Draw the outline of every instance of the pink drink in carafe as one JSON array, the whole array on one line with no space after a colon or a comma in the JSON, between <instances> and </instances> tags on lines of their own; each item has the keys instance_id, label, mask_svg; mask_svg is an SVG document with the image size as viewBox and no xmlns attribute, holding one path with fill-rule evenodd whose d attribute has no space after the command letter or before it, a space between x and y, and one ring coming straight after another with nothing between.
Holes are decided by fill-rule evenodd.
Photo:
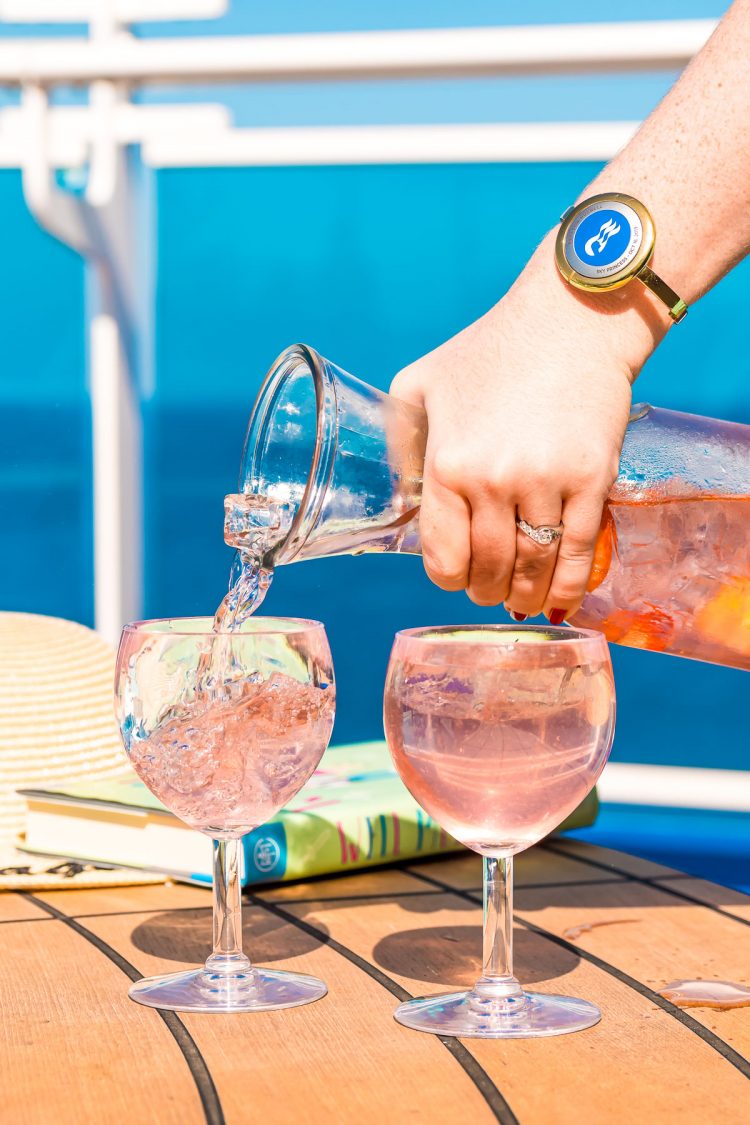
<instances>
[{"instance_id":1,"label":"pink drink in carafe","mask_svg":"<svg viewBox=\"0 0 750 1125\"><path fill-rule=\"evenodd\" d=\"M573 620L576 625L598 629L615 643L750 669L750 497L698 496L684 499L655 496L630 501L611 498L606 510L587 597Z\"/></svg>"}]
</instances>

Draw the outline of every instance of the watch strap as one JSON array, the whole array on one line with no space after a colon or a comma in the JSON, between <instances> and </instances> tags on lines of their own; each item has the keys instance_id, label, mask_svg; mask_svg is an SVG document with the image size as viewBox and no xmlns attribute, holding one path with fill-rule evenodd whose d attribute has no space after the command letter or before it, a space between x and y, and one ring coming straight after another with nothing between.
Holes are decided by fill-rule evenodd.
<instances>
[{"instance_id":1,"label":"watch strap","mask_svg":"<svg viewBox=\"0 0 750 1125\"><path fill-rule=\"evenodd\" d=\"M636 277L665 304L672 320L676 323L680 322L687 313L688 307L685 301L679 297L675 291L647 265L641 268Z\"/></svg>"}]
</instances>

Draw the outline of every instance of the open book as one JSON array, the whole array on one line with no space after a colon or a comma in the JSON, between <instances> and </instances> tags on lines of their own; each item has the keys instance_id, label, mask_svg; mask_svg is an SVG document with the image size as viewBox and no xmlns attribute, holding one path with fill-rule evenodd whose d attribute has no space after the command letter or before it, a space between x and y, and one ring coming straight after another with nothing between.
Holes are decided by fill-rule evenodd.
<instances>
[{"instance_id":1,"label":"open book","mask_svg":"<svg viewBox=\"0 0 750 1125\"><path fill-rule=\"evenodd\" d=\"M316 773L298 795L278 816L244 837L243 884L304 878L461 849L461 845L444 832L415 802L397 775L384 741L328 748ZM21 790L28 803L27 833L20 845L26 851L116 865L159 870L176 877L201 882L211 882L212 852L210 840L169 813L134 774L132 780L99 781L42 790ZM594 823L598 802L593 792L561 827L582 827Z\"/></svg>"}]
</instances>

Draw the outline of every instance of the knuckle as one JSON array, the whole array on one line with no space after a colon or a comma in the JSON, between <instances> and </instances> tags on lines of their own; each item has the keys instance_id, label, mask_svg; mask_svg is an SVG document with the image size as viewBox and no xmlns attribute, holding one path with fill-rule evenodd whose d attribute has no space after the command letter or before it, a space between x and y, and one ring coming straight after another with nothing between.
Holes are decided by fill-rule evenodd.
<instances>
[{"instance_id":1,"label":"knuckle","mask_svg":"<svg viewBox=\"0 0 750 1125\"><path fill-rule=\"evenodd\" d=\"M465 484L470 474L470 469L461 451L447 446L441 446L433 455L431 461L431 472L438 484L452 491L456 491Z\"/></svg>"},{"instance_id":2,"label":"knuckle","mask_svg":"<svg viewBox=\"0 0 750 1125\"><path fill-rule=\"evenodd\" d=\"M530 555L522 557L517 556L514 571L514 580L520 579L525 582L534 581L544 576L550 569L549 551L541 552L534 556Z\"/></svg>"},{"instance_id":3,"label":"knuckle","mask_svg":"<svg viewBox=\"0 0 750 1125\"><path fill-rule=\"evenodd\" d=\"M563 470L552 462L541 457L536 457L531 464L520 463L517 467L515 475L523 485L524 496L533 496L541 491L548 492L552 483L556 488L563 477Z\"/></svg>"},{"instance_id":4,"label":"knuckle","mask_svg":"<svg viewBox=\"0 0 750 1125\"><path fill-rule=\"evenodd\" d=\"M504 466L488 460L484 462L475 474L475 482L481 489L492 497L504 497L509 494L511 482L511 474Z\"/></svg>"},{"instance_id":5,"label":"knuckle","mask_svg":"<svg viewBox=\"0 0 750 1125\"><path fill-rule=\"evenodd\" d=\"M470 597L476 604L486 606L493 606L502 602L507 594L510 584L510 576L505 568L499 564L495 566L483 563L477 564L472 561L469 584Z\"/></svg>"},{"instance_id":6,"label":"knuckle","mask_svg":"<svg viewBox=\"0 0 750 1125\"><path fill-rule=\"evenodd\" d=\"M580 490L604 498L608 493L617 477L619 470L619 458L613 455L610 449L588 450L578 463L577 476Z\"/></svg>"},{"instance_id":7,"label":"knuckle","mask_svg":"<svg viewBox=\"0 0 750 1125\"><path fill-rule=\"evenodd\" d=\"M510 475L505 466L489 453L476 449L470 449L452 444L445 444L435 451L431 459L431 470L435 480L441 485L455 492L481 494L496 497L505 497L509 492Z\"/></svg>"},{"instance_id":8,"label":"knuckle","mask_svg":"<svg viewBox=\"0 0 750 1125\"><path fill-rule=\"evenodd\" d=\"M392 379L388 392L399 398L399 392L403 392L412 382L414 378L414 365L410 365L400 370Z\"/></svg>"},{"instance_id":9,"label":"knuckle","mask_svg":"<svg viewBox=\"0 0 750 1125\"><path fill-rule=\"evenodd\" d=\"M572 585L566 582L551 587L545 600L550 607L567 609L570 614L579 606L585 594L585 587Z\"/></svg>"},{"instance_id":10,"label":"knuckle","mask_svg":"<svg viewBox=\"0 0 750 1125\"><path fill-rule=\"evenodd\" d=\"M429 568L425 568L428 577L432 583L440 589L446 592L456 592L465 589L466 583L464 577L447 575L443 572L436 572Z\"/></svg>"},{"instance_id":11,"label":"knuckle","mask_svg":"<svg viewBox=\"0 0 750 1125\"><path fill-rule=\"evenodd\" d=\"M489 590L482 587L478 587L472 586L467 590L467 594L470 600L479 607L493 607L502 603L505 599L505 592L499 589L495 590Z\"/></svg>"},{"instance_id":12,"label":"knuckle","mask_svg":"<svg viewBox=\"0 0 750 1125\"><path fill-rule=\"evenodd\" d=\"M558 562L579 567L589 567L593 560L593 540L572 538L566 545L564 535L558 555Z\"/></svg>"},{"instance_id":13,"label":"knuckle","mask_svg":"<svg viewBox=\"0 0 750 1125\"><path fill-rule=\"evenodd\" d=\"M423 550L423 562L426 573L433 583L446 590L455 590L464 588L466 583L466 569L457 561L452 561L430 552Z\"/></svg>"}]
</instances>

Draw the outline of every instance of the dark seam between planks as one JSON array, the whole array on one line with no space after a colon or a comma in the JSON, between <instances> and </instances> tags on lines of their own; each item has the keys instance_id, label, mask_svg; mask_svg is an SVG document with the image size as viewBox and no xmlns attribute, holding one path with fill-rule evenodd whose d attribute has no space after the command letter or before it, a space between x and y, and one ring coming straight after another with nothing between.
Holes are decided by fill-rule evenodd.
<instances>
[{"instance_id":1,"label":"dark seam between planks","mask_svg":"<svg viewBox=\"0 0 750 1125\"><path fill-rule=\"evenodd\" d=\"M256 886L255 895L262 898L262 902L277 902L281 905L305 905L332 902L384 901L388 899L428 898L440 896L441 891L437 889L429 890L377 894L329 895L318 897L285 898L277 900L263 897L263 892ZM73 919L98 918L115 917L168 912L212 911L212 905L208 903L203 906L198 905L178 907L167 906L159 907L146 907L136 910L95 911L64 916ZM561 883L556 882L527 884L523 882L517 886L518 890L548 889L557 887L606 885L622 883L627 881L616 876L611 878L593 879ZM49 918L31 918L27 919L0 919L0 925L28 921L49 921ZM243 896L249 893L249 888L243 888Z\"/></svg>"},{"instance_id":2,"label":"dark seam between planks","mask_svg":"<svg viewBox=\"0 0 750 1125\"><path fill-rule=\"evenodd\" d=\"M750 1061L694 1018L659 994L615 966L584 949L545 929L514 914L514 921L531 931L587 961L635 991L664 1011L697 1036L743 1074L745 1078L750 1078ZM442 886L445 891L478 905L483 904L480 897L458 890L431 877L421 875L420 877L438 886Z\"/></svg>"},{"instance_id":3,"label":"dark seam between planks","mask_svg":"<svg viewBox=\"0 0 750 1125\"><path fill-rule=\"evenodd\" d=\"M99 912L67 915L72 918L97 918L127 916L171 912L212 911L213 907L210 902L203 906L198 905L181 907L146 907L136 910ZM392 895L368 895L338 896L322 898L310 898L288 899L278 900L282 903L303 904L322 903L330 901L365 901L371 899L375 900L394 897L403 898L413 897L420 898L430 898L439 896L439 890L427 890L422 892L403 893L396 896ZM244 900L248 893L248 888L243 888L242 893ZM622 882L622 880L604 880L608 882ZM276 901L263 898L263 901ZM0 926L4 921L0 920Z\"/></svg>"},{"instance_id":4,"label":"dark seam between planks","mask_svg":"<svg viewBox=\"0 0 750 1125\"><path fill-rule=\"evenodd\" d=\"M401 1002L413 999L412 995L380 969L355 952L332 937L326 932L280 907L275 903L260 898L249 891L247 897L251 903L266 910L311 936L330 948L374 980ZM497 1121L504 1125L519 1125L518 1120L500 1091L481 1065L460 1041L451 1037L436 1036L458 1063L476 1087Z\"/></svg>"},{"instance_id":5,"label":"dark seam between planks","mask_svg":"<svg viewBox=\"0 0 750 1125\"><path fill-rule=\"evenodd\" d=\"M51 917L32 917L28 918L14 918L0 919L0 926L5 925L29 923L30 922L49 922L53 920ZM433 892L436 894L439 892Z\"/></svg>"},{"instance_id":6,"label":"dark seam between planks","mask_svg":"<svg viewBox=\"0 0 750 1125\"><path fill-rule=\"evenodd\" d=\"M207 1125L225 1125L225 1118L218 1093L209 1069L197 1044L177 1013L160 1009L154 1009L169 1030L184 1058L199 1094ZM33 903L70 928L100 951L133 982L143 979L143 975L126 959L103 939L76 920L66 915L50 904L27 892L21 892Z\"/></svg>"},{"instance_id":7,"label":"dark seam between planks","mask_svg":"<svg viewBox=\"0 0 750 1125\"><path fill-rule=\"evenodd\" d=\"M666 894L700 906L732 921L750 927L750 920L733 914L711 903L706 902L686 892L674 889L670 886L664 886L662 880L675 876L657 877L638 876L609 864L582 856L578 856L562 848L544 844L544 848L554 854L562 856L595 868L614 871L618 874L622 875L625 881L634 882L662 891Z\"/></svg>"}]
</instances>

